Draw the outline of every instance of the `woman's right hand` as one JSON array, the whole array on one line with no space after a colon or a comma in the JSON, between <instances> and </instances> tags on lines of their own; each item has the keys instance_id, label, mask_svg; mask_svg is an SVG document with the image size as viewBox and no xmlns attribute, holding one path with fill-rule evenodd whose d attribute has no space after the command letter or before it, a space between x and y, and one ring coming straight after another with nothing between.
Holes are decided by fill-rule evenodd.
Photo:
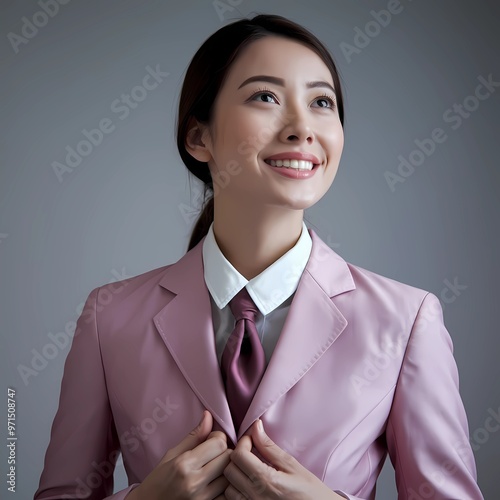
<instances>
[{"instance_id":1,"label":"woman's right hand","mask_svg":"<svg viewBox=\"0 0 500 500\"><path fill-rule=\"evenodd\" d=\"M211 431L213 424L213 418L210 412L204 410L202 419L199 425L194 429L175 447L169 450L159 463L144 480L141 484L127 495L125 500L220 500L225 499L224 492L229 483L223 474L224 469L229 463L232 450L227 448L227 437L222 431Z\"/></svg>"}]
</instances>

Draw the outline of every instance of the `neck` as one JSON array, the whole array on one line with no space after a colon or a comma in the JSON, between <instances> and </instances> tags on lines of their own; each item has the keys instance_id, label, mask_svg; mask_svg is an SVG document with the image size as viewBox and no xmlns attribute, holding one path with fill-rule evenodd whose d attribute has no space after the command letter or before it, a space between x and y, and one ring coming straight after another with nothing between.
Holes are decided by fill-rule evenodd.
<instances>
[{"instance_id":1,"label":"neck","mask_svg":"<svg viewBox=\"0 0 500 500\"><path fill-rule=\"evenodd\" d=\"M240 200L235 209L235 204L226 205L223 199L216 199L214 205L214 234L217 244L228 261L248 280L252 279L263 271L293 247L297 242L302 232L303 210L293 210L275 206L257 206L253 203L247 206Z\"/></svg>"}]
</instances>

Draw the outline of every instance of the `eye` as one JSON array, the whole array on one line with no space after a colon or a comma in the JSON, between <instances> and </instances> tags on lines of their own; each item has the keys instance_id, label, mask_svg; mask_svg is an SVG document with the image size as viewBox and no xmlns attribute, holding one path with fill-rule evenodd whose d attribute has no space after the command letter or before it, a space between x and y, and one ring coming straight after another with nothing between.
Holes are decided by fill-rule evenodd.
<instances>
[{"instance_id":1,"label":"eye","mask_svg":"<svg viewBox=\"0 0 500 500\"><path fill-rule=\"evenodd\" d=\"M269 89L265 88L259 88L258 91L253 94L250 98L250 100L254 100L255 97L259 96L263 96L267 95L270 96L277 101L276 97L274 95ZM270 102L268 101L260 101L263 102Z\"/></svg>"},{"instance_id":2,"label":"eye","mask_svg":"<svg viewBox=\"0 0 500 500\"><path fill-rule=\"evenodd\" d=\"M321 108L334 110L336 107L335 100L333 96L326 93L316 98L317 101L323 101L327 102L331 106L318 106ZM265 88L260 88L251 96L249 100L254 100L255 97L260 96L271 96L277 103L277 98L269 89L264 87ZM269 101L259 101L262 102L271 102Z\"/></svg>"},{"instance_id":3,"label":"eye","mask_svg":"<svg viewBox=\"0 0 500 500\"><path fill-rule=\"evenodd\" d=\"M317 100L320 101L325 101L329 103L331 109L335 109L336 107L335 101L333 97L334 96L332 96L328 94L323 94L323 95L318 97ZM328 109L328 107L326 106L319 106L322 108Z\"/></svg>"}]
</instances>

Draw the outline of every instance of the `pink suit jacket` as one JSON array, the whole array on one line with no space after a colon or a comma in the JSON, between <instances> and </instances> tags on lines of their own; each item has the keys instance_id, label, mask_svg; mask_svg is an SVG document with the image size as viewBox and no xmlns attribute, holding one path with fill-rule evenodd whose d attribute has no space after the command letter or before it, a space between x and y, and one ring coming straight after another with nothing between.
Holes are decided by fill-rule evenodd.
<instances>
[{"instance_id":1,"label":"pink suit jacket","mask_svg":"<svg viewBox=\"0 0 500 500\"><path fill-rule=\"evenodd\" d=\"M430 292L395 281L346 262L309 229L313 244L310 258L302 275L276 348L237 436L233 426L216 356L209 294L203 278L202 241L177 262L116 283L105 285L90 291L65 363L58 411L54 419L44 467L35 499L79 498L121 500L148 475L168 450L178 444L198 423L205 408L213 414L215 430L225 431L231 448L257 418L261 418L270 437L333 490L343 490L354 499L375 499L375 483L388 453L394 467L399 499L483 499L477 484L474 457L469 444L467 418L458 388L458 376L451 339L444 325L440 301ZM121 450L130 487L113 494L113 468Z\"/></svg>"}]
</instances>

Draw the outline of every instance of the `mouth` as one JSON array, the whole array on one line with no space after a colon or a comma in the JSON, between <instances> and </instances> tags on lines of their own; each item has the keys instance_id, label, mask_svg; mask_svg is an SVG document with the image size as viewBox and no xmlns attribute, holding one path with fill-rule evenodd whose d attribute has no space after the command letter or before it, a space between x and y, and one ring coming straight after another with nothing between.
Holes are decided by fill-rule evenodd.
<instances>
[{"instance_id":1,"label":"mouth","mask_svg":"<svg viewBox=\"0 0 500 500\"><path fill-rule=\"evenodd\" d=\"M308 171L314 170L318 168L321 164L308 161L291 159L277 160L270 160L266 159L264 162L273 167L278 168L282 168L291 170Z\"/></svg>"}]
</instances>

